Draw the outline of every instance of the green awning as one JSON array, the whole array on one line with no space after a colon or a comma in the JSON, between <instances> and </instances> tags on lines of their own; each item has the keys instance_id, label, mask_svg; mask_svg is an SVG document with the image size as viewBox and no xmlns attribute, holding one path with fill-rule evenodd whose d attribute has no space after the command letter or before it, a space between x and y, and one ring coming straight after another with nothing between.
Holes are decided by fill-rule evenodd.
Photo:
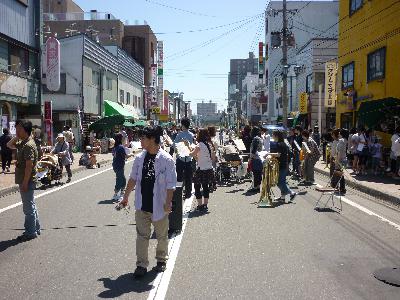
<instances>
[{"instance_id":1,"label":"green awning","mask_svg":"<svg viewBox=\"0 0 400 300\"><path fill-rule=\"evenodd\" d=\"M376 125L381 121L386 118L388 114L392 114L397 112L400 108L400 99L392 98L386 98L386 99L366 101L361 103L359 109L357 113L358 119L358 125L364 125L370 128L374 127Z\"/></svg>"},{"instance_id":2,"label":"green awning","mask_svg":"<svg viewBox=\"0 0 400 300\"><path fill-rule=\"evenodd\" d=\"M135 127L143 127L147 126L147 122L143 120L139 120L137 121L132 125Z\"/></svg>"},{"instance_id":3,"label":"green awning","mask_svg":"<svg viewBox=\"0 0 400 300\"><path fill-rule=\"evenodd\" d=\"M106 117L109 116L120 115L126 118L130 118L133 119L133 114L126 109L121 105L116 102L111 101L107 100L104 100L104 114Z\"/></svg>"},{"instance_id":4,"label":"green awning","mask_svg":"<svg viewBox=\"0 0 400 300\"><path fill-rule=\"evenodd\" d=\"M135 125L129 121L125 121L123 124L124 127L135 127Z\"/></svg>"},{"instance_id":5,"label":"green awning","mask_svg":"<svg viewBox=\"0 0 400 300\"><path fill-rule=\"evenodd\" d=\"M110 116L102 118L89 125L89 130L97 132L106 130L111 129L115 126L118 125L123 125L125 121L125 117L120 115L113 115L115 116Z\"/></svg>"}]
</instances>

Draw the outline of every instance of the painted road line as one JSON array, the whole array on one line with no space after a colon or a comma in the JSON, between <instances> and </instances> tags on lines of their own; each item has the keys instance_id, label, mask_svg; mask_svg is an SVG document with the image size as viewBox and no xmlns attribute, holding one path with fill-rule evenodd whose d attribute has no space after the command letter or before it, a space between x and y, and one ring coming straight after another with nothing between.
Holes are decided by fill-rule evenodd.
<instances>
[{"instance_id":1,"label":"painted road line","mask_svg":"<svg viewBox=\"0 0 400 300\"><path fill-rule=\"evenodd\" d=\"M163 273L159 273L155 279L153 283L153 288L148 296L148 300L158 300L165 299L169 284L176 261L185 230L189 215L192 205L194 198L193 194L192 197L186 200L184 205L183 212L184 210L182 229L180 234L176 235L170 239L169 246L169 258L167 262L167 268Z\"/></svg>"},{"instance_id":2,"label":"painted road line","mask_svg":"<svg viewBox=\"0 0 400 300\"><path fill-rule=\"evenodd\" d=\"M387 223L392 226L396 229L400 231L400 225L392 221L391 221L384 217L377 214L361 205L354 202L353 201L342 196L340 197L336 195L333 196L337 198L338 200L339 198L344 202L354 207L367 214L371 216L375 216L376 217L382 221ZM317 187L322 188L323 186L319 184L317 184Z\"/></svg>"},{"instance_id":3,"label":"painted road line","mask_svg":"<svg viewBox=\"0 0 400 300\"><path fill-rule=\"evenodd\" d=\"M33 197L36 199L43 197L61 190L81 182L91 178L112 170L114 168L110 167L112 168L108 168L96 173L77 180L64 185L53 189L42 193ZM0 213L2 213L9 210L19 206L22 205L22 201L17 203L13 204L4 208L0 209Z\"/></svg>"}]
</instances>

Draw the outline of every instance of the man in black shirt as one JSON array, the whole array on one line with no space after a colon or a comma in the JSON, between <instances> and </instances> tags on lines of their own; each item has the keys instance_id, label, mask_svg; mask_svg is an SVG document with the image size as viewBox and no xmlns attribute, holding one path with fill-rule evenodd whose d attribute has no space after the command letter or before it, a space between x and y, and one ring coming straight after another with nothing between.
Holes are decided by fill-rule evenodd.
<instances>
[{"instance_id":1,"label":"man in black shirt","mask_svg":"<svg viewBox=\"0 0 400 300\"><path fill-rule=\"evenodd\" d=\"M5 171L10 172L10 167L12 159L12 150L7 147L7 143L12 139L11 135L9 134L9 130L6 128L3 129L3 134L0 138L0 143L2 162L2 172L4 173Z\"/></svg>"},{"instance_id":2,"label":"man in black shirt","mask_svg":"<svg viewBox=\"0 0 400 300\"><path fill-rule=\"evenodd\" d=\"M154 164L156 156L155 154L150 154L148 151L144 159L142 174L141 190L142 196L142 206L141 210L146 212L153 213L153 192L155 180L155 173Z\"/></svg>"}]
</instances>

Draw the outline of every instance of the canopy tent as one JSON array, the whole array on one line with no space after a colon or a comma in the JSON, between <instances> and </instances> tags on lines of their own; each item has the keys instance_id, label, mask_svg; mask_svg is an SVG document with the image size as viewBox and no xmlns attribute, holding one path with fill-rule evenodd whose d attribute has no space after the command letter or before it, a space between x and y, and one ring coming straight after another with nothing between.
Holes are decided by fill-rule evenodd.
<instances>
[{"instance_id":1,"label":"canopy tent","mask_svg":"<svg viewBox=\"0 0 400 300\"><path fill-rule=\"evenodd\" d=\"M400 107L400 99L392 98L387 98L385 99L362 102L357 113L358 119L358 124L367 126L367 127L371 128L378 124L379 122L388 117L388 114L393 114L397 112Z\"/></svg>"},{"instance_id":2,"label":"canopy tent","mask_svg":"<svg viewBox=\"0 0 400 300\"><path fill-rule=\"evenodd\" d=\"M134 123L132 123L129 121L125 121L123 124L124 127L135 127Z\"/></svg>"},{"instance_id":3,"label":"canopy tent","mask_svg":"<svg viewBox=\"0 0 400 300\"><path fill-rule=\"evenodd\" d=\"M133 113L132 113L126 109L121 105L119 103L107 100L104 100L104 113L105 117L119 115L124 117L128 119L132 119L134 118Z\"/></svg>"},{"instance_id":4,"label":"canopy tent","mask_svg":"<svg viewBox=\"0 0 400 300\"><path fill-rule=\"evenodd\" d=\"M134 123L133 124L134 127L143 127L147 126L147 122L143 120L139 120Z\"/></svg>"},{"instance_id":5,"label":"canopy tent","mask_svg":"<svg viewBox=\"0 0 400 300\"><path fill-rule=\"evenodd\" d=\"M137 120L139 119L139 114L137 109L131 105L126 104L122 104L123 108L129 112L131 116L133 116L134 119Z\"/></svg>"},{"instance_id":6,"label":"canopy tent","mask_svg":"<svg viewBox=\"0 0 400 300\"><path fill-rule=\"evenodd\" d=\"M114 115L112 116L108 116L100 119L91 124L90 123L89 129L90 131L94 131L96 132L104 130L112 129L114 126L119 125L123 125L125 121L125 117L121 115Z\"/></svg>"}]
</instances>

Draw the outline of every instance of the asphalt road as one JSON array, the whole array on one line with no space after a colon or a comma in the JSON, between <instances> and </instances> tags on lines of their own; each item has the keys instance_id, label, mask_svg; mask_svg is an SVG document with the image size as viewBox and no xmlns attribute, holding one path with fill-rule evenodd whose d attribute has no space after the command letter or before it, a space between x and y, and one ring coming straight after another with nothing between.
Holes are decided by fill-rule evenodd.
<instances>
[{"instance_id":1,"label":"asphalt road","mask_svg":"<svg viewBox=\"0 0 400 300\"><path fill-rule=\"evenodd\" d=\"M293 204L282 205L273 209L257 208L258 195L249 196L244 193L250 183L229 187L221 187L210 197L210 214L204 215L190 212L176 261L170 261L168 267L173 269L170 281L161 280L167 287L166 299L400 299L400 288L384 284L373 277L372 272L379 268L400 266L400 231L392 225L345 203L341 214L333 212L317 212L312 209L319 194L312 188L305 189ZM0 299L88 299L101 298L148 299L156 274L151 271L141 282L131 278L135 267L135 227L134 214L114 211L110 199L113 193L114 173L106 166L98 170L88 170L75 174L72 185L41 196L37 200L43 233L37 240L19 244L14 238L22 232L23 217L21 205L0 213ZM385 206L362 194L350 190L346 198L400 225L399 210ZM18 193L0 199L0 210L20 201ZM155 265L155 240L151 240L150 265ZM104 173L85 179L99 171Z\"/></svg>"}]
</instances>

